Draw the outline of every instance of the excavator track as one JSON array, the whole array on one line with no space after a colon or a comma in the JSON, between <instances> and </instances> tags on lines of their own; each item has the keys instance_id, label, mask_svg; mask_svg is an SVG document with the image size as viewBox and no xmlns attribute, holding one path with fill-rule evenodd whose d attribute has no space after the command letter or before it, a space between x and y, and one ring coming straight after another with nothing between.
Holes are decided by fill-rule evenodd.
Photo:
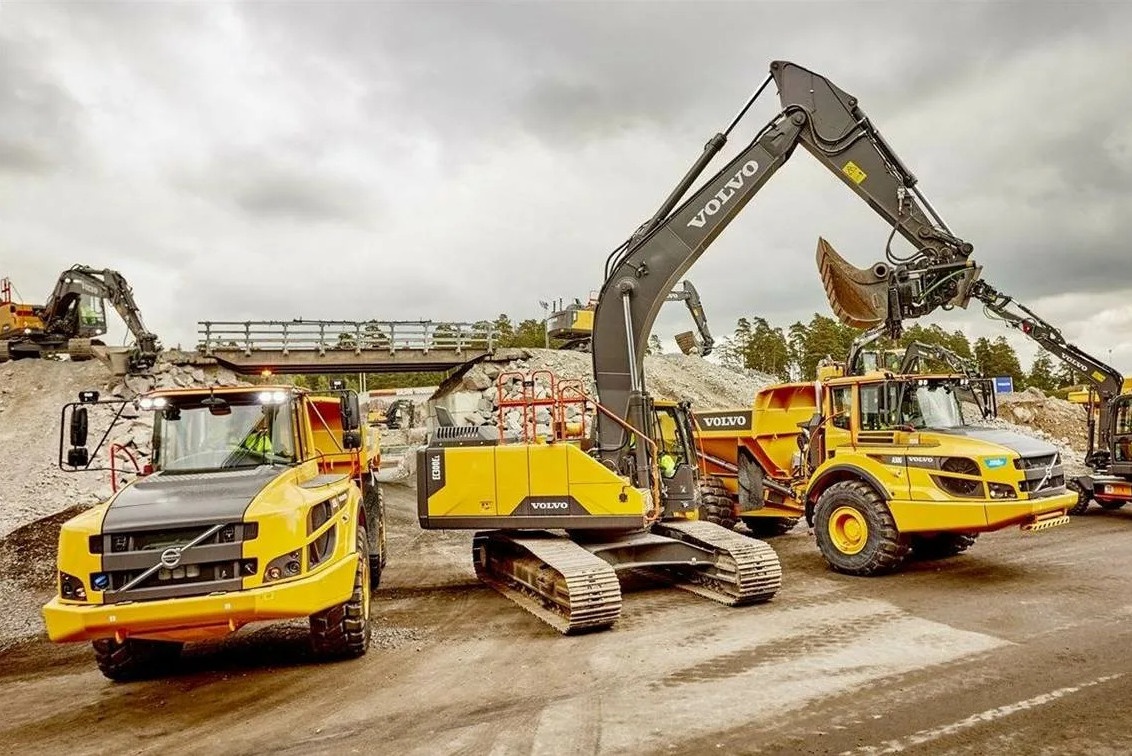
<instances>
[{"instance_id":1,"label":"excavator track","mask_svg":"<svg viewBox=\"0 0 1132 756\"><path fill-rule=\"evenodd\" d=\"M621 597L620 583L613 567L569 539L543 531L525 532L518 536L500 531L477 532L473 540L473 560L477 577L564 635L607 629L614 624L620 615Z\"/></svg>"},{"instance_id":2,"label":"excavator track","mask_svg":"<svg viewBox=\"0 0 1132 756\"><path fill-rule=\"evenodd\" d=\"M652 532L716 552L718 559L710 568L678 568L669 570L675 586L693 593L729 606L734 606L769 601L781 588L782 569L776 552L766 543L734 532L709 522L693 521L672 521L655 525Z\"/></svg>"}]
</instances>

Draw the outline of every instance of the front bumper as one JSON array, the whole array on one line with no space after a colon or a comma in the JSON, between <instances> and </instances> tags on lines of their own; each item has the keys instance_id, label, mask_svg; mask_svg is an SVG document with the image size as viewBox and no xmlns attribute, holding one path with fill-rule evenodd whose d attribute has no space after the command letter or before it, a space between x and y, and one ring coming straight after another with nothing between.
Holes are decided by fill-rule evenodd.
<instances>
[{"instance_id":1,"label":"front bumper","mask_svg":"<svg viewBox=\"0 0 1132 756\"><path fill-rule=\"evenodd\" d=\"M1028 530L1044 529L1067 522L1066 511L1076 503L1077 495L1069 490L1062 494L1029 500L964 500L936 501L890 500L888 504L900 532L937 532L942 531L989 532L1015 526Z\"/></svg>"},{"instance_id":2,"label":"front bumper","mask_svg":"<svg viewBox=\"0 0 1132 756\"><path fill-rule=\"evenodd\" d=\"M43 613L49 638L56 642L84 641L105 638L145 637L188 641L227 634L250 622L305 617L346 601L352 593L357 564L357 554L351 554L307 577L283 583L221 594L182 598L110 604L85 604L63 601L57 596L44 606Z\"/></svg>"}]
</instances>

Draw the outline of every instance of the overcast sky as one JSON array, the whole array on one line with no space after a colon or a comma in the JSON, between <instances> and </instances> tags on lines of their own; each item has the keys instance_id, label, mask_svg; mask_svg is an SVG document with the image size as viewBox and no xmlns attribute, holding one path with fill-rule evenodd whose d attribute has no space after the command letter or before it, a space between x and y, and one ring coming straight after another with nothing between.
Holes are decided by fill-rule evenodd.
<instances>
[{"instance_id":1,"label":"overcast sky","mask_svg":"<svg viewBox=\"0 0 1132 756\"><path fill-rule=\"evenodd\" d=\"M586 295L600 286L605 255L655 210L712 134L724 127L777 58L818 70L854 96L919 180L921 189L955 233L973 243L987 280L1031 305L1075 342L1132 374L1132 280L1127 223L1132 213L1132 3L1024 2L556 3L1 3L0 12L0 269L28 300L43 300L60 271L76 262L121 270L131 282L147 323L169 345L194 343L197 320L295 318L476 320L502 313L539 318L538 300ZM800 149L690 271L716 334L728 334L739 316L761 315L780 326L828 310L813 261L819 234L860 267L882 258L888 226ZM974 309L934 319L975 336L1009 332ZM735 151L779 109L771 90L730 140ZM671 334L690 326L686 310L670 303L656 326L672 350ZM1034 353L1019 336L1024 363Z\"/></svg>"}]
</instances>

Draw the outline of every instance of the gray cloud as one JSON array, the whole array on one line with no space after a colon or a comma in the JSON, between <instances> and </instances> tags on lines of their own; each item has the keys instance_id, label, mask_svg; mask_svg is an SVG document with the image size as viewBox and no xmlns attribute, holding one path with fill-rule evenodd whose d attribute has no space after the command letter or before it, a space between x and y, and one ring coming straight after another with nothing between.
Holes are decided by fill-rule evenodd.
<instances>
[{"instance_id":1,"label":"gray cloud","mask_svg":"<svg viewBox=\"0 0 1132 756\"><path fill-rule=\"evenodd\" d=\"M1120 318L1120 293L1132 288L1123 222L1132 212L1132 81L1124 76L1132 8L1122 3L342 3L8 4L0 30L0 222L6 227L0 262L25 291L46 290L59 271L77 260L120 268L131 279L151 325L172 342L192 343L196 319L293 317L478 319L504 312L538 318L538 299L581 296L598 287L604 255L653 212L714 131L724 126L776 57L808 65L858 97L951 227L974 244L988 280L1034 305L1046 304L1074 339L1103 331L1132 370L1132 324ZM739 316L762 315L781 326L828 309L813 267L813 245L822 234L858 265L881 258L887 230L867 208L800 150L691 271L717 334L728 333ZM731 155L778 107L770 92L728 147ZM973 312L948 314L944 321L993 336L999 327ZM665 337L688 326L682 307L669 305L656 325Z\"/></svg>"}]
</instances>

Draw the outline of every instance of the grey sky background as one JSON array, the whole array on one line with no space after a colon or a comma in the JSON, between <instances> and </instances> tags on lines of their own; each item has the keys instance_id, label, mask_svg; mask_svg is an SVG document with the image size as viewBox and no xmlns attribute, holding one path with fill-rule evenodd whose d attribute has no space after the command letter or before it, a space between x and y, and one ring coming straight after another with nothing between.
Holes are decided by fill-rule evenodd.
<instances>
[{"instance_id":1,"label":"grey sky background","mask_svg":"<svg viewBox=\"0 0 1132 756\"><path fill-rule=\"evenodd\" d=\"M1132 373L1132 275L1126 227L1132 211L1132 3L1032 2L546 3L2 3L0 15L0 269L28 300L44 298L58 273L74 262L117 268L131 281L147 323L169 345L192 345L198 319L470 319L541 316L538 299L581 297L599 287L605 255L653 212L713 133L724 127L776 58L813 68L856 96L954 232L972 242L986 279L1030 305L1078 344ZM801 149L690 271L716 334L729 334L739 316L761 315L779 326L828 310L812 258L819 234L861 267L881 258L889 228ZM1010 334L975 309L932 318L974 336ZM730 156L778 110L771 90L731 139ZM689 326L686 310L670 303L656 325L670 351L672 334ZM1012 338L1027 365L1034 351L1021 336Z\"/></svg>"}]
</instances>

